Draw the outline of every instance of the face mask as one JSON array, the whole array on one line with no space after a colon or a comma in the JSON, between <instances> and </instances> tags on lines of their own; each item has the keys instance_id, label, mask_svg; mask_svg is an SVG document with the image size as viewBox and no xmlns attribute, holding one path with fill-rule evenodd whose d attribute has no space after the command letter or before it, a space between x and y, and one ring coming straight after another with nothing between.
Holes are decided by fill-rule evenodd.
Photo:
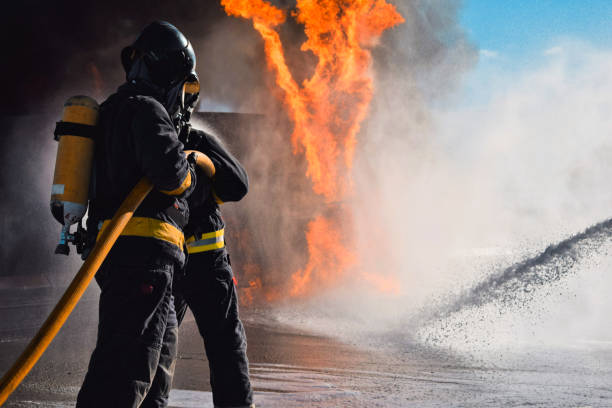
<instances>
[{"instance_id":1,"label":"face mask","mask_svg":"<svg viewBox=\"0 0 612 408\"><path fill-rule=\"evenodd\" d=\"M128 82L141 84L142 83L146 84L147 86L156 89L160 89L152 82L149 70L143 59L140 58L134 61L127 76Z\"/></svg>"},{"instance_id":2,"label":"face mask","mask_svg":"<svg viewBox=\"0 0 612 408\"><path fill-rule=\"evenodd\" d=\"M152 82L149 70L142 58L134 62L128 75L128 81L133 84L145 90L157 99L166 109L170 117L174 120L179 113L183 110L184 102L184 83L182 82L166 90Z\"/></svg>"}]
</instances>

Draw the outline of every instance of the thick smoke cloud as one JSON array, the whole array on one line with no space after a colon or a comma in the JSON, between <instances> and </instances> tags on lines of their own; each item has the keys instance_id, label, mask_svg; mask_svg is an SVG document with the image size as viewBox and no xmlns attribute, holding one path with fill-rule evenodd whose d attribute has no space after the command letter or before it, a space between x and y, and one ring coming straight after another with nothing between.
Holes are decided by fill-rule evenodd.
<instances>
[{"instance_id":1,"label":"thick smoke cloud","mask_svg":"<svg viewBox=\"0 0 612 408\"><path fill-rule=\"evenodd\" d=\"M496 83L482 84L494 89L489 100L435 108L413 102L399 105L405 91L400 86L379 89L377 96L387 109L373 111L366 133L378 137L363 153L355 174L360 199L354 203L357 232L361 238L366 267L398 276L402 291L395 296L373 294L354 296L358 283L347 290L346 296L331 296L316 307L318 316L327 315L327 319L306 319L312 326L332 330L340 314L350 336L365 327L378 333L391 333L429 343L476 352L512 345L542 343L546 344L609 339L612 333L604 323L612 305L600 286L607 287L610 243L607 230L581 241L581 234L536 258L543 249L610 217L609 160L611 123L607 108L611 104L610 53L579 42L566 42L542 51L541 59L520 71L500 75ZM452 307L462 305L459 313L421 321L423 309L436 312L436 305L446 306L450 300ZM408 112L425 112L409 118Z\"/></svg>"},{"instance_id":2,"label":"thick smoke cloud","mask_svg":"<svg viewBox=\"0 0 612 408\"><path fill-rule=\"evenodd\" d=\"M612 170L609 159L611 122L608 111L611 101L612 82L609 77L612 55L609 50L596 49L585 43L566 41L542 52L541 60L519 74L503 75L492 85L496 91L489 102L481 106L447 111L439 116L440 136L449 147L459 145L455 133L472 135L461 149L450 149L449 161L463 164L463 177L476 181L479 187L472 200L488 204L478 206L478 214L462 214L467 220L480 220L481 226L471 239L481 247L510 248L513 255L503 257L503 263L481 270L481 276L459 274L456 280L478 282L483 276L500 272L515 260L532 256L545 248L610 217L610 191L607 186ZM479 310L468 310L450 320L452 330L442 322L435 322L421 334L436 337L442 344L452 344L471 349L481 347L485 338L494 344L521 342L571 343L580 340L609 339L612 334L608 326L601 324L612 309L612 304L600 288L610 282L605 273L609 266L610 236L605 230L598 238L566 254L568 260L543 263L535 268L538 280L561 274L563 279L557 284L550 284L528 296L532 302L519 309L501 307L504 317L499 317L500 309L492 305ZM502 295L519 303L525 294L506 291ZM456 322L469 326L469 330L456 330ZM519 282L518 290L529 289L526 282Z\"/></svg>"},{"instance_id":3,"label":"thick smoke cloud","mask_svg":"<svg viewBox=\"0 0 612 408\"><path fill-rule=\"evenodd\" d=\"M448 95L456 86L467 69L475 64L477 53L457 24L458 2L397 2L398 9L407 22L385 33L373 51L374 59L372 70L375 81L375 93L369 115L358 138L357 157L354 170L355 192L342 206L349 209L354 226L348 227L358 245L357 251L360 255L359 271L347 274L341 285L329 288L304 306L309 320L324 324L314 316L333 316L332 328L338 324L337 317L345 314L346 320L362 326L374 327L373 321L396 320L411 304L384 301L390 298L387 294L375 293L369 283L355 279L363 270L387 278L400 278L400 291L413 284L410 280L419 280L407 271L419 268L419 261L431 266L428 260L438 252L435 245L428 241L425 249L412 238L413 229L443 228L447 218L451 217L451 203L446 203L449 207L432 226L429 221L437 219L429 214L429 202L416 203L423 208L417 209L412 206L411 195L415 194L432 200L448 186L429 186L427 182L428 174L432 174L428 167L440 162L434 170L439 175L446 165L440 156L434 138L434 124L430 103ZM435 231L429 238L439 238ZM295 319L295 314L289 313L290 319Z\"/></svg>"},{"instance_id":4,"label":"thick smoke cloud","mask_svg":"<svg viewBox=\"0 0 612 408\"><path fill-rule=\"evenodd\" d=\"M547 247L610 217L609 209L610 147L610 52L591 48L588 44L566 42L542 51L542 58L521 70L500 75L495 82L479 85L493 90L488 101L462 101L453 94L466 72L475 65L477 54L457 25L456 9L449 3L413 2L398 4L408 23L383 37L374 62L376 92L369 116L361 134L354 174L356 193L351 203L361 259L360 268L398 279L398 294L376 294L368 284L347 279L342 288L336 288L304 305L303 313L281 312L279 318L298 321L321 331L355 339L355 331L391 332L444 346L466 347L470 351L523 341L570 341L578 339L608 339L611 332L601 325L612 306L596 283L610 281L604 277L610 240L602 238L578 248L579 254L563 254L573 261L547 262L536 267L540 280L555 277L535 288L521 281L504 289L506 293L474 293L467 289L496 290L500 288L476 284L538 253ZM516 299L502 304L483 305L447 320L414 323L412 316L464 293L483 298ZM526 306L515 309L508 304L521 304L527 298ZM512 291L535 290L530 296Z\"/></svg>"}]
</instances>

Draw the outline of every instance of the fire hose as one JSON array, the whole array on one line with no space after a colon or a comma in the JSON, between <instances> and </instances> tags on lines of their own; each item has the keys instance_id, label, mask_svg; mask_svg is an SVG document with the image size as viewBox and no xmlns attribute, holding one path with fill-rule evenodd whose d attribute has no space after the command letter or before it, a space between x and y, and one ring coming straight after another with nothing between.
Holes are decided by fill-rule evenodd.
<instances>
[{"instance_id":1,"label":"fire hose","mask_svg":"<svg viewBox=\"0 0 612 408\"><path fill-rule=\"evenodd\" d=\"M135 186L123 202L111 220L108 226L102 230L101 234L94 247L57 304L39 330L13 365L0 381L0 407L11 394L15 390L37 362L59 331L73 310L85 291L114 244L132 217L135 211L153 188L152 183L144 177ZM187 150L185 154L196 153L196 165L201 168L208 177L212 177L215 173L215 167L211 160L203 153Z\"/></svg>"}]
</instances>

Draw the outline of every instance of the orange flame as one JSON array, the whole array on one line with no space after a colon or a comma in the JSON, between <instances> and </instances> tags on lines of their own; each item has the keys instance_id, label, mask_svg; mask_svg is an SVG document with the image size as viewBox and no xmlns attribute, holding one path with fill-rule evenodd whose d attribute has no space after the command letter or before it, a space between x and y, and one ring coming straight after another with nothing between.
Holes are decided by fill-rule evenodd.
<instances>
[{"instance_id":1,"label":"orange flame","mask_svg":"<svg viewBox=\"0 0 612 408\"><path fill-rule=\"evenodd\" d=\"M290 294L294 296L306 294L314 285L324 283L327 285L332 285L339 282L342 278L342 272L356 263L356 255L341 244L343 240L338 227L332 224L329 219L322 217L318 217L309 223L308 230L306 234L309 252L309 261L305 269L298 271L292 276L293 284ZM332 276L332 271L335 272Z\"/></svg>"},{"instance_id":2,"label":"orange flame","mask_svg":"<svg viewBox=\"0 0 612 408\"><path fill-rule=\"evenodd\" d=\"M259 266L252 264L245 264L242 269L246 277L251 277L248 280L248 287L239 287L240 297L241 302L247 305L249 305L253 303L255 299L255 292L262 287L261 279L259 277L260 273Z\"/></svg>"},{"instance_id":3,"label":"orange flame","mask_svg":"<svg viewBox=\"0 0 612 408\"><path fill-rule=\"evenodd\" d=\"M275 71L277 84L285 93L285 100L295 125L292 141L295 153L304 152L308 162L307 176L313 181L313 190L330 201L339 198L346 173L344 169L352 166L356 137L372 96L372 81L368 71L371 59L370 52L362 48L360 44L369 44L385 30L404 21L394 7L383 0L357 0L349 1L327 0L297 0L296 20L304 25L308 39L302 46L302 51L311 51L319 58L313 77L304 81L302 88L296 83L286 63L280 38L274 28L285 21L285 15L283 11L262 0L220 0L228 14L254 20L253 24L264 40L268 65Z\"/></svg>"},{"instance_id":4,"label":"orange flame","mask_svg":"<svg viewBox=\"0 0 612 408\"><path fill-rule=\"evenodd\" d=\"M313 182L313 190L328 203L342 200L347 194L351 184L350 171L361 123L365 119L373 92L373 86L370 74L371 54L364 46L373 46L383 31L404 22L403 18L392 5L383 0L297 0L297 10L291 14L303 26L308 39L300 49L311 52L319 59L313 75L299 86L287 66L280 37L275 28L286 20L285 12L263 0L220 0L228 14L252 20L254 27L263 39L268 67L276 73L276 83L284 91L284 100L294 125L292 140L294 154L303 153L307 160L307 177ZM318 217L309 223L307 234L309 261L306 267L293 275L292 295L306 294L315 282L332 284L338 280L346 269L356 263L356 255L342 244L342 236L339 221Z\"/></svg>"}]
</instances>

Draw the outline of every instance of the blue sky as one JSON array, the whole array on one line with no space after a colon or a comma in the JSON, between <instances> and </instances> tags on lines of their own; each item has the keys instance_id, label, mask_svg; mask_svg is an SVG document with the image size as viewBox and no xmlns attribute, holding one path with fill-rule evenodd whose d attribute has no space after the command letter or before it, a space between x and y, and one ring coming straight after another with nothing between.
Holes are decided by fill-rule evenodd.
<instances>
[{"instance_id":1,"label":"blue sky","mask_svg":"<svg viewBox=\"0 0 612 408\"><path fill-rule=\"evenodd\" d=\"M465 78L463 96L467 104L485 102L495 90L486 85L499 82L499 78L508 79L519 73L542 66L551 57L545 52L565 43L577 41L598 49L612 50L612 0L463 0L464 4L460 16L460 20L470 39L480 50L478 65Z\"/></svg>"},{"instance_id":2,"label":"blue sky","mask_svg":"<svg viewBox=\"0 0 612 408\"><path fill-rule=\"evenodd\" d=\"M612 0L464 0L464 7L461 13L461 22L471 38L480 48L500 53L509 57L516 57L539 52L560 39L575 38L589 42L598 47L612 48Z\"/></svg>"}]
</instances>

